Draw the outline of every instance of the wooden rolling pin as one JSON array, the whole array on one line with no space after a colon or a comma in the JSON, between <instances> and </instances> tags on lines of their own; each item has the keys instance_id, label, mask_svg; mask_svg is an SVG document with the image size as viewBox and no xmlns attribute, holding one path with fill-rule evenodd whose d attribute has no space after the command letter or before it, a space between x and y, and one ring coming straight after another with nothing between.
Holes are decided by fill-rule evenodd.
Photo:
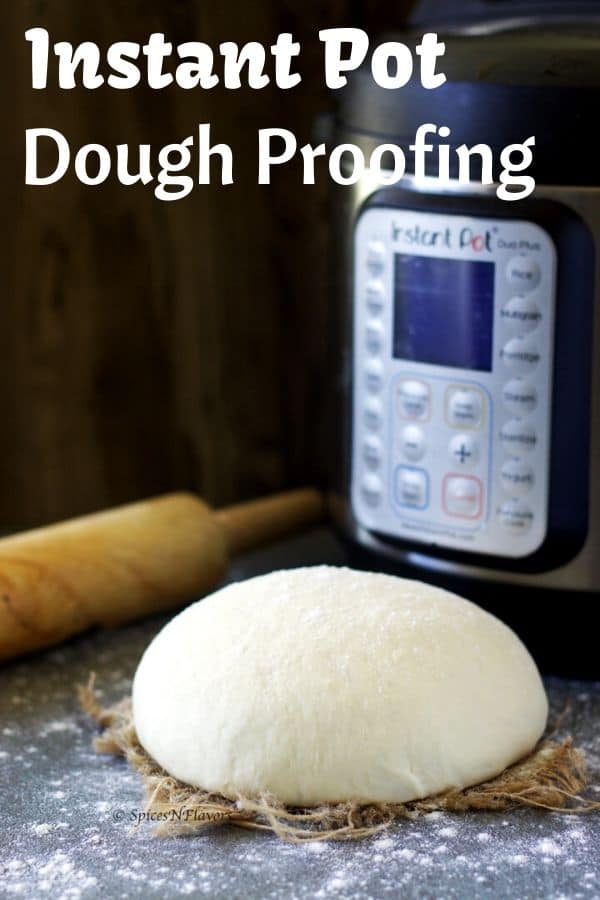
<instances>
[{"instance_id":1,"label":"wooden rolling pin","mask_svg":"<svg viewBox=\"0 0 600 900\"><path fill-rule=\"evenodd\" d=\"M318 520L323 512L322 496L314 489L301 489L215 511L194 495L183 493L167 495L24 533L0 540L0 661L55 644L94 625L113 626L178 606L212 589L224 575L231 555L270 541Z\"/></svg>"}]
</instances>

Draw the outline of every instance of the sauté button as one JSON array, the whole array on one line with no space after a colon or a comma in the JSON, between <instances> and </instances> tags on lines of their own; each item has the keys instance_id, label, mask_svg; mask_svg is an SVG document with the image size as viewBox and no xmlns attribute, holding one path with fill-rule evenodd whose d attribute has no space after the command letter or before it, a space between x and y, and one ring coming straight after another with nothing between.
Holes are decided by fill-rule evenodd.
<instances>
[{"instance_id":1,"label":"saut\u00e9 button","mask_svg":"<svg viewBox=\"0 0 600 900\"><path fill-rule=\"evenodd\" d=\"M504 386L502 395L504 404L507 410L515 415L522 417L531 412L536 407L537 401L537 392L534 386L522 378L515 378L510 381Z\"/></svg>"},{"instance_id":2,"label":"saut\u00e9 button","mask_svg":"<svg viewBox=\"0 0 600 900\"><path fill-rule=\"evenodd\" d=\"M446 513L450 515L465 518L476 518L480 515L482 506L482 486L479 480L474 477L446 475L443 484L443 503Z\"/></svg>"},{"instance_id":3,"label":"saut\u00e9 button","mask_svg":"<svg viewBox=\"0 0 600 900\"><path fill-rule=\"evenodd\" d=\"M365 383L368 391L375 393L379 392L383 386L383 364L379 358L372 358L366 363L365 370Z\"/></svg>"},{"instance_id":4,"label":"saut\u00e9 button","mask_svg":"<svg viewBox=\"0 0 600 900\"><path fill-rule=\"evenodd\" d=\"M507 459L503 465L500 472L500 480L505 491L512 496L519 496L525 494L533 487L534 481L534 472L532 467L524 461L519 459Z\"/></svg>"},{"instance_id":5,"label":"saut\u00e9 button","mask_svg":"<svg viewBox=\"0 0 600 900\"><path fill-rule=\"evenodd\" d=\"M536 328L542 317L542 315L536 303L532 297L524 296L517 296L510 299L500 312L501 321L508 327L514 331L525 332L529 332Z\"/></svg>"},{"instance_id":6,"label":"saut\u00e9 button","mask_svg":"<svg viewBox=\"0 0 600 900\"><path fill-rule=\"evenodd\" d=\"M403 454L407 459L414 461L418 461L424 456L426 448L425 436L421 428L415 425L408 425L402 430L400 443Z\"/></svg>"},{"instance_id":7,"label":"saut\u00e9 button","mask_svg":"<svg viewBox=\"0 0 600 900\"><path fill-rule=\"evenodd\" d=\"M447 415L448 423L454 427L468 427L475 428L480 424L482 415L482 404L480 394L476 391L464 388L450 388L447 397Z\"/></svg>"},{"instance_id":8,"label":"saut\u00e9 button","mask_svg":"<svg viewBox=\"0 0 600 900\"><path fill-rule=\"evenodd\" d=\"M381 463L383 456L383 452L382 443L379 438L374 435L370 435L365 441L363 445L363 458L366 464L371 468L377 468Z\"/></svg>"},{"instance_id":9,"label":"saut\u00e9 button","mask_svg":"<svg viewBox=\"0 0 600 900\"><path fill-rule=\"evenodd\" d=\"M367 284L366 291L366 300L369 310L376 315L380 313L383 309L385 292L383 282L378 279L370 279Z\"/></svg>"},{"instance_id":10,"label":"saut\u00e9 button","mask_svg":"<svg viewBox=\"0 0 600 900\"><path fill-rule=\"evenodd\" d=\"M371 397L366 400L364 415L364 420L367 427L371 430L375 431L380 428L382 423L383 408L379 399L375 397Z\"/></svg>"},{"instance_id":11,"label":"saut\u00e9 button","mask_svg":"<svg viewBox=\"0 0 600 900\"><path fill-rule=\"evenodd\" d=\"M524 374L533 370L538 364L540 360L540 353L536 343L529 337L515 337L509 340L501 351L501 357L506 367L518 374Z\"/></svg>"},{"instance_id":12,"label":"saut\u00e9 button","mask_svg":"<svg viewBox=\"0 0 600 900\"><path fill-rule=\"evenodd\" d=\"M396 495L397 501L400 505L415 508L424 508L428 502L428 478L427 473L423 470L400 466L396 471Z\"/></svg>"},{"instance_id":13,"label":"saut\u00e9 button","mask_svg":"<svg viewBox=\"0 0 600 900\"><path fill-rule=\"evenodd\" d=\"M506 277L510 286L521 293L525 293L534 290L540 282L541 274L540 268L537 262L530 256L524 255L520 255L512 258L509 262L506 269Z\"/></svg>"},{"instance_id":14,"label":"saut\u00e9 button","mask_svg":"<svg viewBox=\"0 0 600 900\"><path fill-rule=\"evenodd\" d=\"M478 444L472 436L465 434L457 434L451 440L449 446L449 453L453 463L461 468L467 468L476 464L479 457L479 451Z\"/></svg>"},{"instance_id":15,"label":"saut\u00e9 button","mask_svg":"<svg viewBox=\"0 0 600 900\"><path fill-rule=\"evenodd\" d=\"M367 248L367 267L373 272L380 272L384 269L386 252L384 243L380 241L370 241Z\"/></svg>"},{"instance_id":16,"label":"saut\u00e9 button","mask_svg":"<svg viewBox=\"0 0 600 900\"><path fill-rule=\"evenodd\" d=\"M422 421L428 418L430 410L430 394L428 386L423 382L411 379L403 379L398 384L396 391L397 405L399 414L406 419Z\"/></svg>"},{"instance_id":17,"label":"saut\u00e9 button","mask_svg":"<svg viewBox=\"0 0 600 900\"><path fill-rule=\"evenodd\" d=\"M366 342L367 348L371 353L376 354L380 353L383 347L384 331L382 323L377 320L371 320L367 323L366 330Z\"/></svg>"},{"instance_id":18,"label":"saut\u00e9 button","mask_svg":"<svg viewBox=\"0 0 600 900\"><path fill-rule=\"evenodd\" d=\"M525 533L530 529L533 521L533 514L530 508L519 499L511 499L502 504L498 510L497 515L498 520L505 529L513 534L517 535Z\"/></svg>"},{"instance_id":19,"label":"saut\u00e9 button","mask_svg":"<svg viewBox=\"0 0 600 900\"><path fill-rule=\"evenodd\" d=\"M361 491L363 497L366 503L370 506L376 506L380 503L382 495L382 483L380 479L377 475L370 473L365 476L362 482Z\"/></svg>"},{"instance_id":20,"label":"saut\u00e9 button","mask_svg":"<svg viewBox=\"0 0 600 900\"><path fill-rule=\"evenodd\" d=\"M503 426L500 431L500 440L505 450L512 455L517 456L522 456L534 450L537 444L537 436L533 427L516 419L512 419Z\"/></svg>"}]
</instances>

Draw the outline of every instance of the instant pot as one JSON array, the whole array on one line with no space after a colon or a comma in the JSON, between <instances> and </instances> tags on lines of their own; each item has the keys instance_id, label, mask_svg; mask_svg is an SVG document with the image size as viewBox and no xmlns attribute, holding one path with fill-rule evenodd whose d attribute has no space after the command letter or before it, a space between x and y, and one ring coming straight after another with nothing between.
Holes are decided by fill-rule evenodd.
<instances>
[{"instance_id":1,"label":"instant pot","mask_svg":"<svg viewBox=\"0 0 600 900\"><path fill-rule=\"evenodd\" d=\"M427 30L437 30L447 49L437 68L448 76L443 87L425 91L417 80L396 91L377 87L368 65L353 75L338 97L336 143L356 143L368 158L375 146L389 142L408 149L423 122L450 127L452 145L486 143L495 151L536 136L532 173L537 187L530 197L507 202L497 198L495 186L459 182L455 169L443 185L428 169L419 177L409 171L397 186L379 187L367 173L355 186L338 189L335 206L337 398L338 435L332 505L333 518L368 564L453 587L498 611L536 645L541 622L557 622L551 652L545 635L541 654L558 671L556 646L570 640L585 641L600 585L600 359L598 253L600 242L600 155L596 126L600 97L600 7L598 3L518 3L484 0L464 5L453 20L443 11L449 4L423 3L413 17L415 32L395 36L408 44Z\"/></svg>"}]
</instances>

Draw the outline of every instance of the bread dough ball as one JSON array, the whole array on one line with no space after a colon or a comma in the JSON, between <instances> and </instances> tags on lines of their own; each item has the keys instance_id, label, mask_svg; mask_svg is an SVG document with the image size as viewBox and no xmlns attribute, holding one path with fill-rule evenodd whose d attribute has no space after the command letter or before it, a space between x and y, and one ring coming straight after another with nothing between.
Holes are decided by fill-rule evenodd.
<instances>
[{"instance_id":1,"label":"bread dough ball","mask_svg":"<svg viewBox=\"0 0 600 900\"><path fill-rule=\"evenodd\" d=\"M532 750L545 728L548 702L534 661L516 635L496 618L458 596L420 582L341 568L323 566L276 572L228 586L182 611L156 636L143 655L132 686L135 729L144 748L172 777L230 798L270 794L291 806L343 801L399 803L487 780Z\"/></svg>"}]
</instances>

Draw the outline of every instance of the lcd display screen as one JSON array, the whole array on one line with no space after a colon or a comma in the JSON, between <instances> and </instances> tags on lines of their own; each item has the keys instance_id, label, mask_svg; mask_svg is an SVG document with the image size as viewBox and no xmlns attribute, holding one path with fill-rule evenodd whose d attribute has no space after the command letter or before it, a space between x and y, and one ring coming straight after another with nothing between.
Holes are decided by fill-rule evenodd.
<instances>
[{"instance_id":1,"label":"lcd display screen","mask_svg":"<svg viewBox=\"0 0 600 900\"><path fill-rule=\"evenodd\" d=\"M425 257L406 254L395 254L394 270L394 328L393 353L396 358L463 369L491 371L492 365L494 295L494 262Z\"/></svg>"}]
</instances>

